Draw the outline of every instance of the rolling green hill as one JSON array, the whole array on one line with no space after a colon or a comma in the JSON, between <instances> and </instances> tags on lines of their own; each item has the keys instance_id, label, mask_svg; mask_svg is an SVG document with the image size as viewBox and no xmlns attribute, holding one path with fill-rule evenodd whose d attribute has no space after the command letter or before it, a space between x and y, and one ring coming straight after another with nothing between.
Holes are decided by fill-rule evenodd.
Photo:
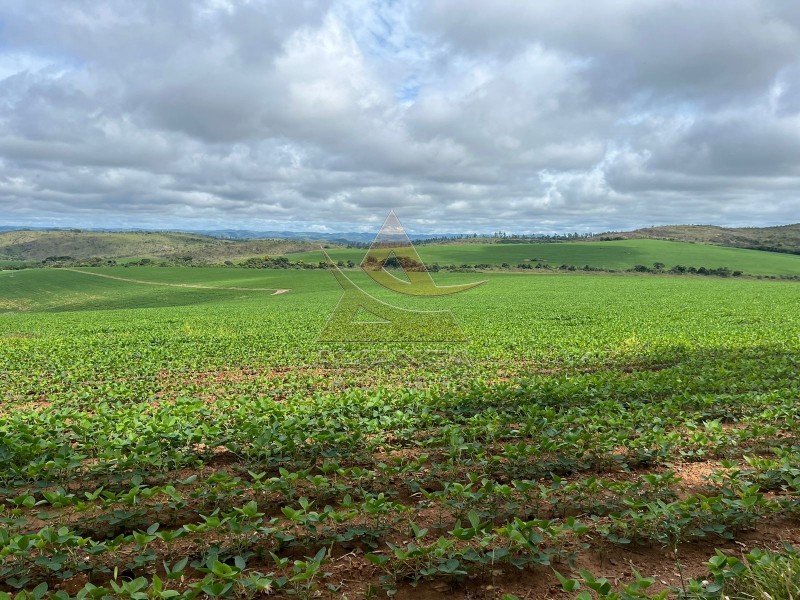
<instances>
[{"instance_id":1,"label":"rolling green hill","mask_svg":"<svg viewBox=\"0 0 800 600\"><path fill-rule=\"evenodd\" d=\"M227 240L196 234L165 232L89 232L68 230L40 231L20 230L0 233L0 259L14 261L40 261L52 256L68 256L79 261L95 257L107 259L139 258L170 259L191 256L194 262L203 263L219 262L261 255L275 255L307 250L315 246L306 242L287 240Z\"/></svg>"},{"instance_id":2,"label":"rolling green hill","mask_svg":"<svg viewBox=\"0 0 800 600\"><path fill-rule=\"evenodd\" d=\"M668 268L678 265L713 268L724 267L754 275L800 275L800 256L717 246L644 239L633 239L620 241L513 244L455 244L422 246L417 249L425 264L451 265L500 264L507 263L513 267L525 262L545 262L555 268L563 264L619 270L632 268L636 265L652 266L656 262L664 263ZM366 251L362 249L334 249L328 251L334 260L352 260L359 264ZM322 256L320 251L292 255L292 260L318 261Z\"/></svg>"},{"instance_id":3,"label":"rolling green hill","mask_svg":"<svg viewBox=\"0 0 800 600\"><path fill-rule=\"evenodd\" d=\"M81 269L61 268L0 271L0 312L73 312L85 310L107 310L186 306L211 303L268 302L293 303L287 297L314 297L318 294L330 296L334 305L342 290L327 270L283 269L152 267L102 267ZM442 285L464 283L474 278L467 274L439 273L435 278ZM376 286L373 292L387 300L398 302L402 305L406 298L395 299L382 288ZM363 273L350 273L352 277L361 284L371 285ZM273 294L278 289L288 293Z\"/></svg>"},{"instance_id":4,"label":"rolling green hill","mask_svg":"<svg viewBox=\"0 0 800 600\"><path fill-rule=\"evenodd\" d=\"M743 248L793 253L800 253L800 224L787 225L761 228L729 228L707 225L686 225L664 226L640 229L628 232L601 234L594 239L614 238L635 239L643 238L689 242Z\"/></svg>"},{"instance_id":5,"label":"rolling green hill","mask_svg":"<svg viewBox=\"0 0 800 600\"><path fill-rule=\"evenodd\" d=\"M271 297L272 289L291 289L293 293L312 291L323 283L330 289L336 290L336 284L327 272L315 271L317 278L303 276L304 271L201 268L191 269L181 267L155 268L142 267L126 268L85 269L89 274L70 269L36 269L0 272L0 313L7 311L67 311L151 308L163 306L185 306L210 303L235 302L243 298L258 301ZM282 301L277 295L271 302Z\"/></svg>"}]
</instances>

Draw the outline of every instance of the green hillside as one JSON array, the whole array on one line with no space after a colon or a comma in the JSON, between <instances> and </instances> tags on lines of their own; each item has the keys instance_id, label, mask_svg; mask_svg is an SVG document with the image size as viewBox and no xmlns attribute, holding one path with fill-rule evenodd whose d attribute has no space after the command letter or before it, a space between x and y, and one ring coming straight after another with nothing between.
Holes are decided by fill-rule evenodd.
<instances>
[{"instance_id":1,"label":"green hillside","mask_svg":"<svg viewBox=\"0 0 800 600\"><path fill-rule=\"evenodd\" d=\"M87 269L32 269L16 271L0 271L0 312L72 312L86 310L107 310L186 306L211 303L272 302L293 303L288 297L314 297L318 294L328 295L334 304L342 290L327 270L222 268L148 267L104 267ZM436 281L444 285L463 283L474 279L468 274L438 273ZM406 298L392 299L383 288L377 286L373 291L377 296L403 304ZM366 276L360 273L350 273L352 277L361 284L369 284ZM273 296L272 292L280 288L289 292Z\"/></svg>"},{"instance_id":2,"label":"green hillside","mask_svg":"<svg viewBox=\"0 0 800 600\"><path fill-rule=\"evenodd\" d=\"M644 228L628 232L601 234L594 239L615 238L633 239L644 238L689 242L791 253L800 253L800 224L787 225L758 228L728 228L710 225L679 225Z\"/></svg>"},{"instance_id":3,"label":"green hillside","mask_svg":"<svg viewBox=\"0 0 800 600\"><path fill-rule=\"evenodd\" d=\"M325 271L316 271L318 278L303 276L304 271L199 268L193 269L179 267L163 268L116 268L85 270L84 274L70 269L34 269L19 271L0 271L0 311L73 311L148 308L163 306L183 306L239 300L245 298L251 301L269 297L272 292L263 288L289 289L293 292L310 291L322 284L332 290L336 289L335 281ZM252 291L229 288L251 288Z\"/></svg>"},{"instance_id":4,"label":"green hillside","mask_svg":"<svg viewBox=\"0 0 800 600\"><path fill-rule=\"evenodd\" d=\"M166 232L92 232L65 230L49 231L35 231L21 230L0 233L0 260L40 261L52 256L68 256L74 259L83 260L95 257L107 259L141 258L162 259L172 259L191 256L194 262L207 263L261 255L275 255L311 249L313 245L306 242L287 240L226 240L197 234Z\"/></svg>"},{"instance_id":5,"label":"green hillside","mask_svg":"<svg viewBox=\"0 0 800 600\"><path fill-rule=\"evenodd\" d=\"M440 265L483 264L500 265L504 263L514 266L524 262L545 262L555 268L563 264L611 269L629 269L639 264L649 266L656 262L664 263L668 268L681 264L685 266L716 268L723 266L755 275L800 275L800 256L726 247L645 239L633 239L620 241L513 244L456 244L422 246L417 249L422 259L429 265L436 263ZM334 260L352 260L357 263L362 259L366 251L362 249L334 249L328 251ZM321 257L320 251L292 255L292 260L318 261Z\"/></svg>"}]
</instances>

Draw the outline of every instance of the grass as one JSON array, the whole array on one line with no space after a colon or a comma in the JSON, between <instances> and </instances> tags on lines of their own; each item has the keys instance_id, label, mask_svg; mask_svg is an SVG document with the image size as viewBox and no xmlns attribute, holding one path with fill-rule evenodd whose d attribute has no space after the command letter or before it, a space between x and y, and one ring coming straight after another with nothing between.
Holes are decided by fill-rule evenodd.
<instances>
[{"instance_id":1,"label":"grass","mask_svg":"<svg viewBox=\"0 0 800 600\"><path fill-rule=\"evenodd\" d=\"M800 256L774 253L752 250L657 240L623 240L606 242L577 242L546 244L542 243L522 244L476 244L429 246L419 246L418 251L424 262L429 265L436 263L440 265L483 264L500 265L505 262L515 267L518 263L543 261L555 268L563 264L622 270L631 268L638 264L650 267L656 262L664 263L669 268L678 265L713 268L725 266L733 270L740 270L748 274L761 275L800 275ZM328 251L334 260L352 260L358 264L366 251L358 249L333 249ZM291 260L318 261L319 251L292 255Z\"/></svg>"},{"instance_id":2,"label":"grass","mask_svg":"<svg viewBox=\"0 0 800 600\"><path fill-rule=\"evenodd\" d=\"M760 249L770 249L786 252L800 252L800 223L780 226L757 228L728 228L706 225L687 225L665 226L641 229L635 231L610 234L604 234L616 237L662 239L745 248Z\"/></svg>"},{"instance_id":3,"label":"grass","mask_svg":"<svg viewBox=\"0 0 800 600\"><path fill-rule=\"evenodd\" d=\"M267 255L275 255L313 248L310 243L287 240L226 240L198 234L163 232L89 232L61 230L57 231L18 231L0 232L0 258L11 260L40 261L52 256L68 256L78 259L98 258L128 259L132 257L157 259L162 258L168 259L191 256L199 263L221 262L225 260Z\"/></svg>"},{"instance_id":4,"label":"grass","mask_svg":"<svg viewBox=\"0 0 800 600\"><path fill-rule=\"evenodd\" d=\"M733 600L797 600L800 596L800 554L793 550L783 553L756 551L744 558L743 562L734 563L738 566L743 564L745 568L737 570L738 576L734 577L729 577L723 587L722 593L723 597Z\"/></svg>"}]
</instances>

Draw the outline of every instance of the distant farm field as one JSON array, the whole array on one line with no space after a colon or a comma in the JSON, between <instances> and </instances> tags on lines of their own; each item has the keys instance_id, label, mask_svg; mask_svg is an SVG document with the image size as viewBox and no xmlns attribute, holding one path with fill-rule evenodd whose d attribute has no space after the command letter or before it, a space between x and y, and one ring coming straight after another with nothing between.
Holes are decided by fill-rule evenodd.
<instances>
[{"instance_id":1,"label":"distant farm field","mask_svg":"<svg viewBox=\"0 0 800 600\"><path fill-rule=\"evenodd\" d=\"M664 263L668 269L676 265L712 268L725 267L755 275L800 275L800 255L783 254L753 250L647 239L634 239L621 241L512 244L460 244L420 246L418 252L425 263L442 265L483 264L499 265L505 262L514 267L523 262L545 262L554 268L564 264L580 267L587 265L594 267L619 270L630 269L637 265L651 266L656 262ZM331 248L328 253L336 260L352 260L357 263L364 257L364 250ZM291 254L292 260L318 261L319 252Z\"/></svg>"},{"instance_id":2,"label":"distant farm field","mask_svg":"<svg viewBox=\"0 0 800 600\"><path fill-rule=\"evenodd\" d=\"M707 562L717 548L733 556L745 548L800 543L800 283L734 278L598 274L436 273L440 285L486 279L486 284L462 294L428 299L398 298L351 271L356 282L381 300L411 309L451 309L471 341L463 344L318 344L315 339L341 297L341 288L326 270L120 267L0 271L0 592L46 586L64 597L160 597L199 597L402 598L569 598L554 571L586 589L589 572L619 591L640 573L653 585L625 598L678 597L684 587L712 579ZM586 243L601 251L604 266L656 262L788 271L800 258L739 250L691 261L692 244ZM420 248L423 259L444 264L542 259L578 263L582 245L477 246ZM333 256L357 260L364 251L333 251Z\"/></svg>"}]
</instances>

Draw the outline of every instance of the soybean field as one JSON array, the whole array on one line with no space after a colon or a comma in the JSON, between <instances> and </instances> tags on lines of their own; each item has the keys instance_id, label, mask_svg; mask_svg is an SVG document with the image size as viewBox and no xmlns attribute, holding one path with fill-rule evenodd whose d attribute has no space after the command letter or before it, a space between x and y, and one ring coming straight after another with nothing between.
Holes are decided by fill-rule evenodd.
<instances>
[{"instance_id":1,"label":"soybean field","mask_svg":"<svg viewBox=\"0 0 800 600\"><path fill-rule=\"evenodd\" d=\"M0 274L0 598L286 598L607 599L757 597L744 589L759 570L800 574L800 467L800 284L794 281L689 276L577 273L484 273L485 284L466 293L427 299L392 298L386 290L369 290L377 297L412 309L451 310L469 340L458 344L322 344L316 340L343 292L327 270L208 268L113 267L90 269L29 269ZM441 285L473 281L475 273L437 273Z\"/></svg>"}]
</instances>

